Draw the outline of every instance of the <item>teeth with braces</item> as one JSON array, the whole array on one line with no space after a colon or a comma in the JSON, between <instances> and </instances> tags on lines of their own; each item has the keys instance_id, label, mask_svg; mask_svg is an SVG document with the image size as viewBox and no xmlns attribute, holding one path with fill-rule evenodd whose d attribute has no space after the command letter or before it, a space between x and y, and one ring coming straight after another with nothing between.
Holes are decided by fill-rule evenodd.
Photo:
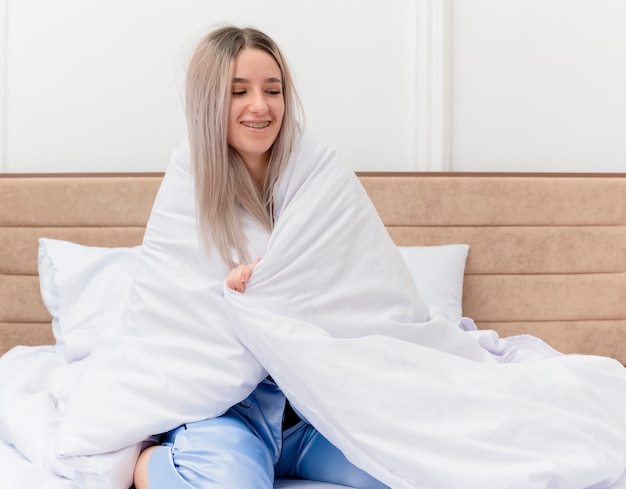
<instances>
[{"instance_id":1,"label":"teeth with braces","mask_svg":"<svg viewBox=\"0 0 626 489\"><path fill-rule=\"evenodd\" d=\"M246 126L252 128L258 129L262 129L268 126L270 124L267 122L259 122L257 123L245 123Z\"/></svg>"}]
</instances>

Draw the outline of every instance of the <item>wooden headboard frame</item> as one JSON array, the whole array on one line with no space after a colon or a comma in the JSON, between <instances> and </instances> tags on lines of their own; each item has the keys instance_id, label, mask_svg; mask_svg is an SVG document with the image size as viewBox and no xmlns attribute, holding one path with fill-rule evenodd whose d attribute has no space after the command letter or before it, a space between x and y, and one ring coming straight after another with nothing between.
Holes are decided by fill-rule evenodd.
<instances>
[{"instance_id":1,"label":"wooden headboard frame","mask_svg":"<svg viewBox=\"0 0 626 489\"><path fill-rule=\"evenodd\" d=\"M475 319L481 328L493 328L503 336L521 333L533 333L565 353L579 352L612 356L626 364L626 174L362 173L358 174L397 245L425 245L464 243L471 245L466 270L463 305L465 314ZM50 318L40 297L37 273L37 238L52 237L97 246L129 246L139 244L162 174L100 174L0 175L0 353L17 344L52 344Z\"/></svg>"}]
</instances>

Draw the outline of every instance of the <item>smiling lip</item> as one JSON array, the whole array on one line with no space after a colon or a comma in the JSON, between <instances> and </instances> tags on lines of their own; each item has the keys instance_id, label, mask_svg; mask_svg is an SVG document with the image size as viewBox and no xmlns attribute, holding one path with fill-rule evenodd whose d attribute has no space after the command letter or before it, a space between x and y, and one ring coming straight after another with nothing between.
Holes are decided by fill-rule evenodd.
<instances>
[{"instance_id":1,"label":"smiling lip","mask_svg":"<svg viewBox=\"0 0 626 489\"><path fill-rule=\"evenodd\" d=\"M244 122L240 123L246 127L254 129L263 129L269 126L271 122L267 121L257 122L252 122L242 121Z\"/></svg>"}]
</instances>

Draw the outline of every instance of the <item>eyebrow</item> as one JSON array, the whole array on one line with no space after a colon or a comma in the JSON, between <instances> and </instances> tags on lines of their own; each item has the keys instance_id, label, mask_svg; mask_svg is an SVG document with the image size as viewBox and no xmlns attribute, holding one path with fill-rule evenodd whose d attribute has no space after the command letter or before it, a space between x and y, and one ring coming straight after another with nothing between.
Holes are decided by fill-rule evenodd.
<instances>
[{"instance_id":1,"label":"eyebrow","mask_svg":"<svg viewBox=\"0 0 626 489\"><path fill-rule=\"evenodd\" d=\"M283 81L276 77L269 77L271 78L267 78L263 81L266 83L283 83L281 82ZM232 80L233 83L250 83L250 80L243 78L234 77Z\"/></svg>"}]
</instances>

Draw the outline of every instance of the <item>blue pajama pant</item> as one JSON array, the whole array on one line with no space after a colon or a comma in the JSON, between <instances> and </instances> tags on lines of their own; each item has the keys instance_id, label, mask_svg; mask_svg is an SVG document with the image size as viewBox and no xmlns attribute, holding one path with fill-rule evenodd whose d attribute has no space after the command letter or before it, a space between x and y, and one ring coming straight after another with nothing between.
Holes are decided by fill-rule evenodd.
<instances>
[{"instance_id":1,"label":"blue pajama pant","mask_svg":"<svg viewBox=\"0 0 626 489\"><path fill-rule=\"evenodd\" d=\"M152 453L148 467L149 489L213 489L217 488L256 489L273 489L274 477L292 477L333 483L363 489L383 489L387 487L348 461L342 453L327 440L311 425L303 421L282 432L282 441L273 439L271 430L263 430L263 424L272 424L271 413L261 426L250 422L242 412L244 408L237 406L220 417L184 425L164 435L161 446Z\"/></svg>"}]
</instances>

